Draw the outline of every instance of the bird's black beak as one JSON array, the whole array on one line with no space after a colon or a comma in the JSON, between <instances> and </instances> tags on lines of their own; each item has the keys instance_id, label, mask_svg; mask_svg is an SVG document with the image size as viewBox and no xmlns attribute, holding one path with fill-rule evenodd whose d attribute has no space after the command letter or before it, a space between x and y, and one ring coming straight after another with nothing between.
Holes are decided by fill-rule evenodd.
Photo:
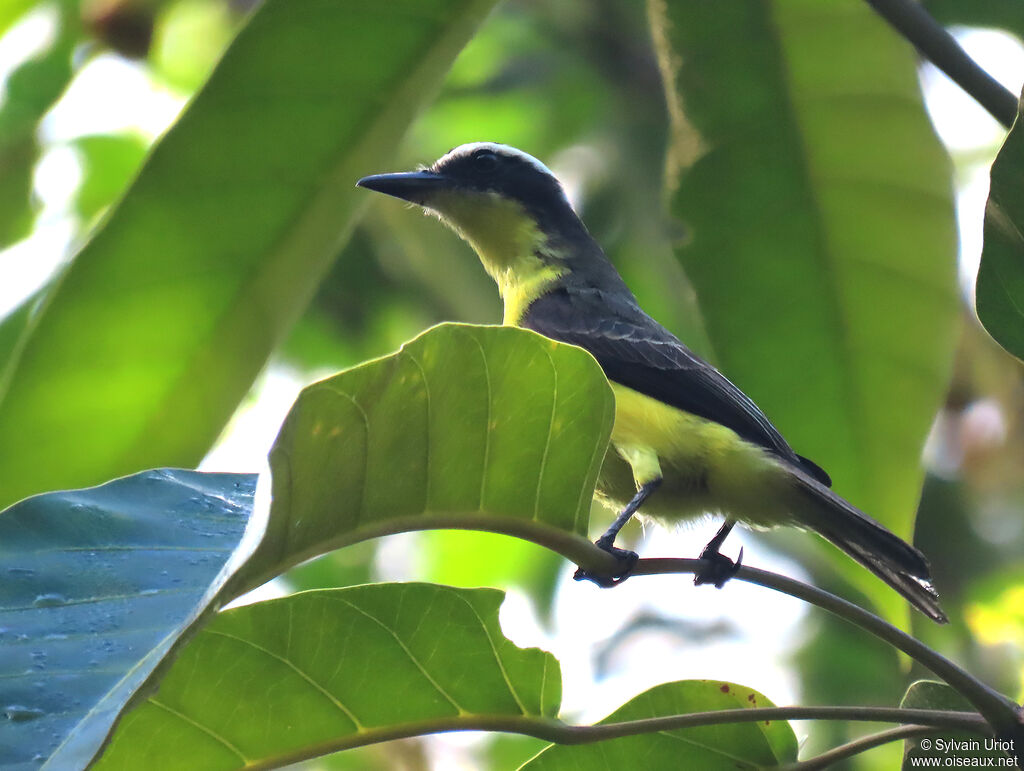
<instances>
[{"instance_id":1,"label":"bird's black beak","mask_svg":"<svg viewBox=\"0 0 1024 771\"><path fill-rule=\"evenodd\" d=\"M357 186L365 188L420 205L424 204L427 196L433 191L445 188L450 186L450 180L443 175L427 171L381 174L364 177L357 182Z\"/></svg>"}]
</instances>

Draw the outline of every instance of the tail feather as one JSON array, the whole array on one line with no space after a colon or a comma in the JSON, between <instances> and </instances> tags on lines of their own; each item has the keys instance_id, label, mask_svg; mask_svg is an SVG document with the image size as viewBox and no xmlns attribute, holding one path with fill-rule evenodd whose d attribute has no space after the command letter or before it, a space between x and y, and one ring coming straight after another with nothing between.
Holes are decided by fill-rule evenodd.
<instances>
[{"instance_id":1,"label":"tail feather","mask_svg":"<svg viewBox=\"0 0 1024 771\"><path fill-rule=\"evenodd\" d=\"M939 623L947 623L948 619L939 604L937 594L931 583L929 563L923 554L892 533L883 526L801 470L794 470L793 476L796 481L799 492L807 504L799 508L801 523L823 536L887 583L927 616Z\"/></svg>"}]
</instances>

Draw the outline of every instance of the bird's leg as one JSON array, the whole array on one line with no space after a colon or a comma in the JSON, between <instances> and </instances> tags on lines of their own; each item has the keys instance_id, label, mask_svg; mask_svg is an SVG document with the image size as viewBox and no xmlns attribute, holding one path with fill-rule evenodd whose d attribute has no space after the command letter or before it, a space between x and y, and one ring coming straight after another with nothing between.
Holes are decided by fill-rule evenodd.
<instances>
[{"instance_id":1,"label":"bird's leg","mask_svg":"<svg viewBox=\"0 0 1024 771\"><path fill-rule=\"evenodd\" d=\"M726 520L716 534L703 549L700 555L700 559L706 561L706 565L697 571L694 576L694 585L713 584L719 589L739 571L743 554L742 548L735 562L718 551L736 523L734 520Z\"/></svg>"},{"instance_id":2,"label":"bird's leg","mask_svg":"<svg viewBox=\"0 0 1024 771\"><path fill-rule=\"evenodd\" d=\"M661 484L661 477L641 485L638 491L622 510L608 529L595 543L597 547L607 552L617 559L623 567L620 571L611 576L601 576L579 568L574 575L574 580L589 580L603 587L612 587L627 579L639 557L635 552L615 547L614 542L618 534L651 493Z\"/></svg>"}]
</instances>

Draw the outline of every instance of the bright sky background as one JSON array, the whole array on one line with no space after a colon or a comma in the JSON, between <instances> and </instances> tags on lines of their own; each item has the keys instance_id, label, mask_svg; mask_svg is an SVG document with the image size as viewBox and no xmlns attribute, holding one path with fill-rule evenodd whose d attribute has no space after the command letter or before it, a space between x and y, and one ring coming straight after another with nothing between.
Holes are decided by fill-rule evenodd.
<instances>
[{"instance_id":1,"label":"bright sky background","mask_svg":"<svg viewBox=\"0 0 1024 771\"><path fill-rule=\"evenodd\" d=\"M565 714L582 721L595 721L632 696L659 682L687 678L720 678L733 680L760 690L779 704L798 703L797 683L785 661L799 643L798 623L806 610L801 602L735 581L724 590L694 589L684 577L637 578L610 592L571 581L568 565L557 597L554 633L545 632L525 597L512 591L502 611L503 629L520 645L537 645L555 653L563 666ZM48 280L73 252L70 200L82 176L76 155L66 143L81 135L132 130L156 138L174 121L185 100L152 82L144 68L108 53L89 61L43 124L41 134L46 150L35 177L35 190L44 206L35 232L26 240L0 253L0 317ZM931 66L921 72L928 103L937 130L957 161L958 211L961 234L961 274L965 292L971 294L981 249L982 218L987 192L987 168L1005 132L983 109ZM301 387L313 378L274 364L261 377L218 444L200 466L205 470L260 470L280 423ZM648 611L704 628L727 623L737 634L709 647L686 642L668 632L647 632L622 645L599 684L595 686L594 653L620 626L623 619ZM1016 94L1024 81L1024 49L1015 39L995 31L962 31L958 37L971 56ZM53 13L33 12L0 40L0 94L6 77L18 64L45 46L54 29ZM673 533L652 530L642 548L645 554L697 555L714 530L710 523L695 529ZM437 767L449 771L473 767L465 752L479 737L449 735L429 743ZM393 536L383 549L393 573L396 562L409 568L388 578L414 579L416 534ZM747 549L747 559L765 568L800 577L801 568L757 547ZM731 537L725 552L735 555L744 537ZM282 591L276 586L260 592L262 596Z\"/></svg>"}]
</instances>

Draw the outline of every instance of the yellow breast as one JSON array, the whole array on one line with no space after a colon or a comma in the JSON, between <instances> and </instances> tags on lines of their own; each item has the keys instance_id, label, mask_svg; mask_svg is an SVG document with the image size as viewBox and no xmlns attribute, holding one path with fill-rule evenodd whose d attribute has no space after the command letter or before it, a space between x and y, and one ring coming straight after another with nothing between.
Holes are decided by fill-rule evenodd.
<instances>
[{"instance_id":1,"label":"yellow breast","mask_svg":"<svg viewBox=\"0 0 1024 771\"><path fill-rule=\"evenodd\" d=\"M631 496L621 472L613 468L620 457L630 467L636 486L660 475L664 483L643 507L645 511L662 520L688 519L710 513L727 514L755 526L769 526L787 517L788 512L774 503L781 497L776 493L785 483L785 476L777 459L762 448L745 440L725 426L678 409L619 384L611 383L616 400L616 415L611 440L618 458L609 458L602 474L604 491L608 498L620 504Z\"/></svg>"}]
</instances>

